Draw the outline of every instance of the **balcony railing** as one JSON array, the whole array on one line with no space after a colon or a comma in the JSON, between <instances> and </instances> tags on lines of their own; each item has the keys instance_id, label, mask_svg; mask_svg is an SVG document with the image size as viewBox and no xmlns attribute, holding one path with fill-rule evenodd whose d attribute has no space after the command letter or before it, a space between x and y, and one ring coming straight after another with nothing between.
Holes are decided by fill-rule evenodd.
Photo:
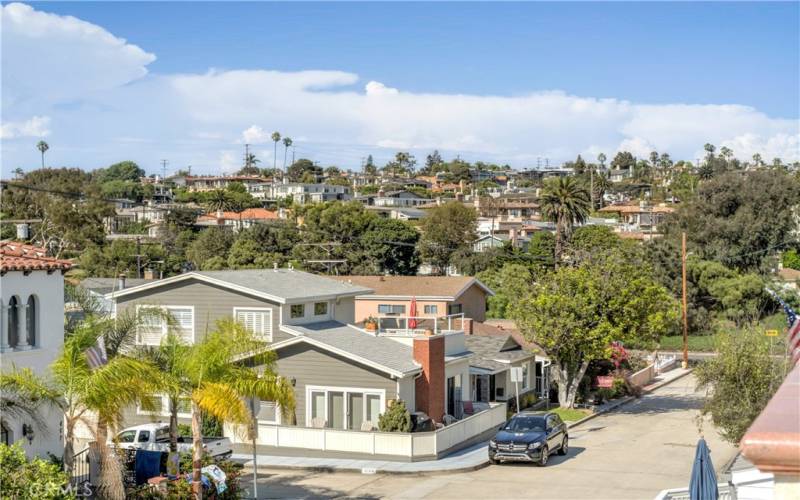
<instances>
[{"instance_id":1,"label":"balcony railing","mask_svg":"<svg viewBox=\"0 0 800 500\"><path fill-rule=\"evenodd\" d=\"M428 330L436 334L451 332L464 331L464 313L459 313L440 317L430 316L385 315L377 317L378 323L377 334L381 335L402 336L412 336L425 334Z\"/></svg>"}]
</instances>

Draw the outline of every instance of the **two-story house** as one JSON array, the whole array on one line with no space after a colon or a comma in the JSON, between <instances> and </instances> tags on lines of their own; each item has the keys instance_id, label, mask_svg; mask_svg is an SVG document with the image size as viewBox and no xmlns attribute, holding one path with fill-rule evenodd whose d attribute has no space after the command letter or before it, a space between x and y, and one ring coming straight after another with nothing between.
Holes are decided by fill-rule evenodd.
<instances>
[{"instance_id":1,"label":"two-story house","mask_svg":"<svg viewBox=\"0 0 800 500\"><path fill-rule=\"evenodd\" d=\"M278 409L271 402L262 402L259 417L262 423L350 429L373 428L390 400L403 399L411 410L421 409L440 422L446 412L460 413L462 398L469 398L469 353L465 346L463 330L449 329L443 321L432 322L432 335L425 335L423 329L383 329L373 332L355 325L356 299L373 291L366 287L292 269L192 272L112 292L109 296L118 312L131 308L160 306L172 314L180 334L190 343L200 341L219 319L232 317L248 326L277 354L276 372L290 381L295 389L296 409L290 422L282 422ZM168 331L167 321L153 317L138 333L137 343L157 345ZM155 414L137 408L126 415L126 423L143 422L166 417L166 401L163 397ZM188 419L189 413L179 413L180 419Z\"/></svg>"},{"instance_id":2,"label":"two-story house","mask_svg":"<svg viewBox=\"0 0 800 500\"><path fill-rule=\"evenodd\" d=\"M0 293L2 297L0 321L0 356L3 370L28 368L38 375L47 376L50 366L63 346L64 338L64 274L72 266L69 261L49 257L44 248L11 241L2 241L0 245ZM45 424L41 429L34 421L9 415L0 415L0 426L4 445L20 442L29 455L45 456L50 453L60 456L63 449L60 432L62 414L55 408L42 406L39 420Z\"/></svg>"},{"instance_id":3,"label":"two-story house","mask_svg":"<svg viewBox=\"0 0 800 500\"><path fill-rule=\"evenodd\" d=\"M495 293L476 278L467 276L351 276L332 277L343 282L361 286L374 290L373 294L359 296L355 301L355 321L361 322L370 317L401 316L411 316L412 301L416 302L418 317L441 317L463 313L465 317L480 322L485 320L487 297Z\"/></svg>"}]
</instances>

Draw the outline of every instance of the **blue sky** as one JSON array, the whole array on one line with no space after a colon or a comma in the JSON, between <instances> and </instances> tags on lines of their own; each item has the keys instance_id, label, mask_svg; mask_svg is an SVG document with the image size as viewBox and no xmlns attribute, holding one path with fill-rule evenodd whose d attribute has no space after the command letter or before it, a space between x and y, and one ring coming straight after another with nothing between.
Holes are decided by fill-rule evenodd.
<instances>
[{"instance_id":1,"label":"blue sky","mask_svg":"<svg viewBox=\"0 0 800 500\"><path fill-rule=\"evenodd\" d=\"M76 62L74 70L92 75L92 58L119 65L120 74L99 86L79 81L69 93L58 89L45 101L21 90L28 82L8 80L14 62L4 63L3 85L15 99L3 99L3 113L17 128L3 128L3 171L38 159L25 148L33 131L62 146L51 151L60 163L94 167L125 153L149 167L161 155L206 171L234 167L244 141L263 145L259 153L267 163L273 154L264 134L278 129L297 138L298 154L352 168L367 153L386 159L397 149L410 149L419 156L432 147L468 158L507 161L520 168L545 155L555 162L583 154L629 149L640 155L653 148L691 159L707 140L727 144L744 157L756 152L797 158L800 102L800 3L383 3L34 3L35 11L15 19L18 30L4 30L4 60L10 50L28 51L16 58L28 64L39 50L58 48L55 54ZM71 15L154 57L123 55L104 60L107 40L98 39L97 47L45 35L16 43L11 37L26 37L24 23L35 22L40 12L57 29ZM235 95L252 98L252 109L235 99ZM37 73L27 67L22 76L36 79ZM49 95L39 82L32 87ZM59 63L56 72L72 70ZM39 126L25 126L35 117Z\"/></svg>"}]
</instances>

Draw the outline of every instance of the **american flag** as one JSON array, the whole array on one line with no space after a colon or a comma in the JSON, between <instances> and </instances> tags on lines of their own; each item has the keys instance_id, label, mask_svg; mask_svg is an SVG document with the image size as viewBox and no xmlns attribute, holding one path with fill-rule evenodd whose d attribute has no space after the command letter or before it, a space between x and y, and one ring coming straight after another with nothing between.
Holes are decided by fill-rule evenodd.
<instances>
[{"instance_id":1,"label":"american flag","mask_svg":"<svg viewBox=\"0 0 800 500\"><path fill-rule=\"evenodd\" d=\"M104 339L101 335L98 339L96 344L85 351L88 364L91 370L94 370L108 363L107 355L104 342Z\"/></svg>"},{"instance_id":2,"label":"american flag","mask_svg":"<svg viewBox=\"0 0 800 500\"><path fill-rule=\"evenodd\" d=\"M800 318L796 312L783 300L778 295L769 289L768 291L782 306L787 316L788 328L788 332L787 336L788 342L788 353L791 358L793 364L797 363L800 359Z\"/></svg>"}]
</instances>

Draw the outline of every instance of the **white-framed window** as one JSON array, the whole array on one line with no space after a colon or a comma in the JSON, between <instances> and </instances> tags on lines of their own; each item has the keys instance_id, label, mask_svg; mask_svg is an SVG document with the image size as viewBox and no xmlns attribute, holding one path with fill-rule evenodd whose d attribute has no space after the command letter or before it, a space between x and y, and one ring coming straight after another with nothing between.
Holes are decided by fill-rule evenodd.
<instances>
[{"instance_id":1,"label":"white-framed window","mask_svg":"<svg viewBox=\"0 0 800 500\"><path fill-rule=\"evenodd\" d=\"M530 363L526 361L526 362L522 364L522 389L524 390L528 389L529 385L529 367Z\"/></svg>"},{"instance_id":2,"label":"white-framed window","mask_svg":"<svg viewBox=\"0 0 800 500\"><path fill-rule=\"evenodd\" d=\"M401 315L405 314L406 309L405 305L380 304L378 306L378 313L386 315Z\"/></svg>"},{"instance_id":3,"label":"white-framed window","mask_svg":"<svg viewBox=\"0 0 800 500\"><path fill-rule=\"evenodd\" d=\"M137 305L137 313L142 311L140 325L137 332L137 343L141 345L159 345L163 337L166 336L169 330L169 323L166 318L158 314L148 314L146 309L160 309L168 313L172 316L176 334L182 338L186 343L194 343L194 306L155 306Z\"/></svg>"},{"instance_id":4,"label":"white-framed window","mask_svg":"<svg viewBox=\"0 0 800 500\"><path fill-rule=\"evenodd\" d=\"M261 339L272 343L272 310L268 308L233 308L235 320L243 325Z\"/></svg>"},{"instance_id":5,"label":"white-framed window","mask_svg":"<svg viewBox=\"0 0 800 500\"><path fill-rule=\"evenodd\" d=\"M424 314L428 315L430 314L434 315L438 314L438 306L436 305L424 305Z\"/></svg>"},{"instance_id":6,"label":"white-framed window","mask_svg":"<svg viewBox=\"0 0 800 500\"><path fill-rule=\"evenodd\" d=\"M320 386L306 386L306 426L312 426L312 421L316 420L325 423L325 427L337 429L361 430L362 424L366 421L371 422L373 427L377 427L379 415L385 410L386 398L385 390L378 389Z\"/></svg>"},{"instance_id":7,"label":"white-framed window","mask_svg":"<svg viewBox=\"0 0 800 500\"><path fill-rule=\"evenodd\" d=\"M294 304L290 306L290 316L292 319L303 318L305 314L305 304Z\"/></svg>"},{"instance_id":8,"label":"white-framed window","mask_svg":"<svg viewBox=\"0 0 800 500\"><path fill-rule=\"evenodd\" d=\"M281 420L280 407L274 401L260 401L260 405L256 417L259 422L268 424L279 425L281 424Z\"/></svg>"},{"instance_id":9,"label":"white-framed window","mask_svg":"<svg viewBox=\"0 0 800 500\"><path fill-rule=\"evenodd\" d=\"M314 315L316 316L320 316L327 315L328 311L328 303L326 302L317 302L315 303L314 304Z\"/></svg>"},{"instance_id":10,"label":"white-framed window","mask_svg":"<svg viewBox=\"0 0 800 500\"><path fill-rule=\"evenodd\" d=\"M153 409L144 409L141 404L137 404L137 414L144 415L170 416L170 405L169 396L162 394L155 394L147 397L151 402ZM177 413L178 417L187 418L191 417L191 399L187 397L180 397L177 402Z\"/></svg>"}]
</instances>

